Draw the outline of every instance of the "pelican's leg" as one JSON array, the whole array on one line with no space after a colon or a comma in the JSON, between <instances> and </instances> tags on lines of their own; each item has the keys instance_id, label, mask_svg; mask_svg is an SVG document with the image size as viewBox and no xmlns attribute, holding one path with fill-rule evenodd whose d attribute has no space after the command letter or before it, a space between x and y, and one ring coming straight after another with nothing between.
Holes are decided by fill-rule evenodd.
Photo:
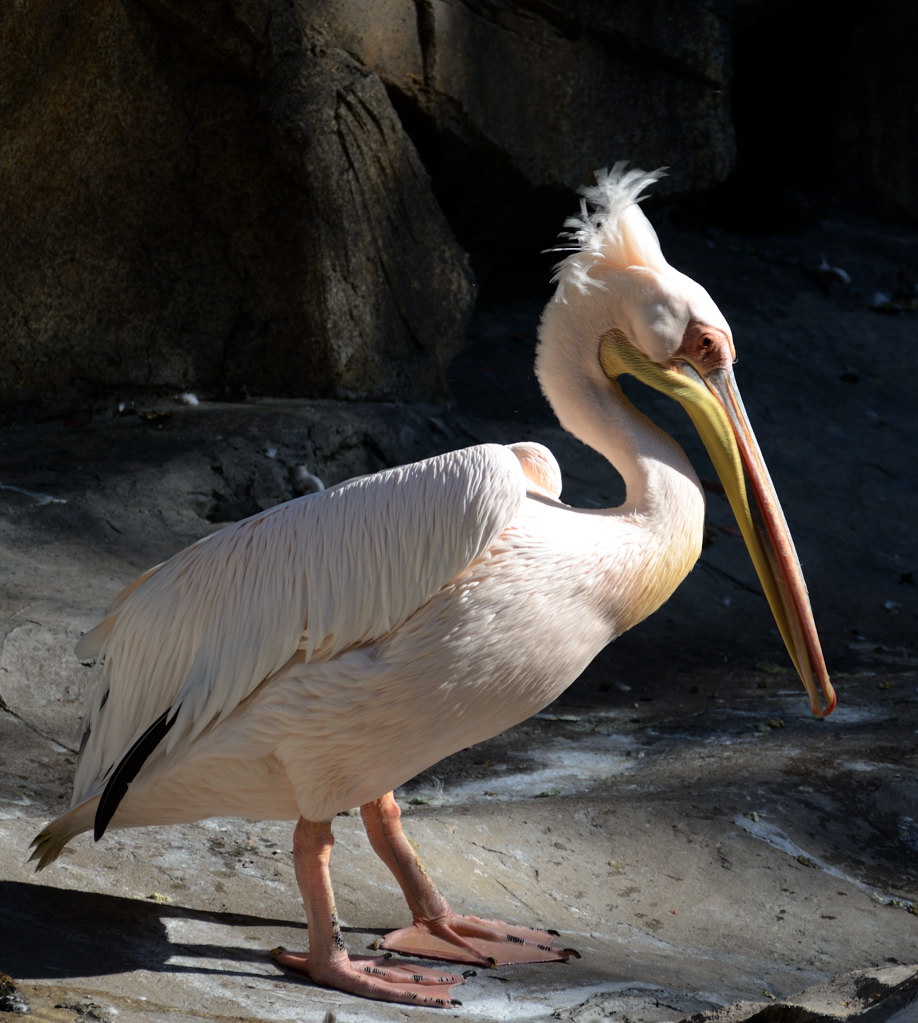
<instances>
[{"instance_id":1,"label":"pelican's leg","mask_svg":"<svg viewBox=\"0 0 918 1023\"><path fill-rule=\"evenodd\" d=\"M413 916L412 925L388 934L372 946L407 954L486 966L531 962L565 961L572 956L579 957L575 950L553 948L553 939L556 932L527 928L455 913L431 881L403 832L400 821L401 811L390 791L382 797L361 807L364 824L373 849L390 869L401 887Z\"/></svg>"},{"instance_id":2,"label":"pelican's leg","mask_svg":"<svg viewBox=\"0 0 918 1023\"><path fill-rule=\"evenodd\" d=\"M306 913L309 930L309 953L305 954L276 949L273 954L279 964L308 975L315 983L369 998L409 1004L445 1008L460 1004L449 997L452 986L463 982L465 977L407 964L399 965L391 963L388 957L348 957L338 922L330 879L329 863L333 840L330 822L313 822L300 818L294 831L294 866Z\"/></svg>"}]
</instances>

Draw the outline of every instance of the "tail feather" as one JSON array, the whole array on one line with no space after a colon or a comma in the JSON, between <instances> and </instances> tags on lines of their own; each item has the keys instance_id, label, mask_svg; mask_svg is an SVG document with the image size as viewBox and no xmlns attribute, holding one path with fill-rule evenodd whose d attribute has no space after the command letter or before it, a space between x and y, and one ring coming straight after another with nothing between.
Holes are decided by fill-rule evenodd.
<instances>
[{"instance_id":1,"label":"tail feather","mask_svg":"<svg viewBox=\"0 0 918 1023\"><path fill-rule=\"evenodd\" d=\"M65 814L51 822L31 842L33 849L29 862L36 861L36 871L40 871L57 859L66 845L79 834L92 830L99 797L94 796L73 808Z\"/></svg>"}]
</instances>

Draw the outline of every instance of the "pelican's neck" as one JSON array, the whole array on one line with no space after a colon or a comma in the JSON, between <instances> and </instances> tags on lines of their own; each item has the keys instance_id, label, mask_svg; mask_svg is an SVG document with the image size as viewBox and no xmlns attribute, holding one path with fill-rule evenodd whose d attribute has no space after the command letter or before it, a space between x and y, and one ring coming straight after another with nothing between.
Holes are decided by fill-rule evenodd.
<instances>
[{"instance_id":1,"label":"pelican's neck","mask_svg":"<svg viewBox=\"0 0 918 1023\"><path fill-rule=\"evenodd\" d=\"M566 430L606 458L622 476L626 489L626 500L620 508L609 511L637 514L648 527L655 523L664 528L669 525L683 529L690 522L700 538L703 523L704 503L698 478L680 446L632 405L617 382L609 379L600 367L598 354L600 331L595 332L595 340L566 337L565 324L555 302L549 306L543 319L536 368L541 386L559 421Z\"/></svg>"},{"instance_id":2,"label":"pelican's neck","mask_svg":"<svg viewBox=\"0 0 918 1023\"><path fill-rule=\"evenodd\" d=\"M612 598L610 617L617 635L652 613L667 599L692 568L701 551L704 519L704 499L698 478L680 446L632 405L617 382L607 378L598 362L599 332L594 345L559 345L544 322L536 367L542 388L563 427L606 458L623 477L627 495L621 506L604 510L594 522L609 543L601 559L609 575Z\"/></svg>"}]
</instances>

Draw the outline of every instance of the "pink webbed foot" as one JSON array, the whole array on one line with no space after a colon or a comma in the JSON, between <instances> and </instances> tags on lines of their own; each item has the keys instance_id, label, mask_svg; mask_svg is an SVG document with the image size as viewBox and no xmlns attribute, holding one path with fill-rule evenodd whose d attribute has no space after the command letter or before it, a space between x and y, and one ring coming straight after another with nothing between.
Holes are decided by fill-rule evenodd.
<instances>
[{"instance_id":1,"label":"pink webbed foot","mask_svg":"<svg viewBox=\"0 0 918 1023\"><path fill-rule=\"evenodd\" d=\"M372 946L409 955L484 966L567 960L580 955L573 950L555 948L554 943L555 933L455 913L427 876L414 850L403 833L400 822L401 812L391 791L378 799L363 805L361 811L368 836L374 849L396 878L405 896L414 921L411 925L388 934Z\"/></svg>"},{"instance_id":2,"label":"pink webbed foot","mask_svg":"<svg viewBox=\"0 0 918 1023\"><path fill-rule=\"evenodd\" d=\"M308 954L291 952L278 948L272 951L272 956L279 965L306 975L316 984L371 999L436 1008L449 1008L462 1004L451 997L452 988L463 983L472 971L462 974L447 973L407 963L398 963L389 957L337 956L331 959L311 963Z\"/></svg>"},{"instance_id":3,"label":"pink webbed foot","mask_svg":"<svg viewBox=\"0 0 918 1023\"><path fill-rule=\"evenodd\" d=\"M394 951L408 955L487 966L556 961L567 961L570 957L581 958L574 949L561 949L554 946L555 932L512 925L502 922L453 913L447 916L430 920L416 919L412 925L389 933L371 947Z\"/></svg>"}]
</instances>

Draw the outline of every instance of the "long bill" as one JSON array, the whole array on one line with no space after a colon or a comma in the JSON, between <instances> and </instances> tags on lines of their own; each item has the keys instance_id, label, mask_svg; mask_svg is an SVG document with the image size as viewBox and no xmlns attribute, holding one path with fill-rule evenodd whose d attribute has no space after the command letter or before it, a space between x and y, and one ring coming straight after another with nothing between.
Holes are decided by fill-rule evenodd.
<instances>
[{"instance_id":1,"label":"long bill","mask_svg":"<svg viewBox=\"0 0 918 1023\"><path fill-rule=\"evenodd\" d=\"M808 694L813 715L822 718L833 712L837 698L827 672L800 563L779 501L744 408L730 365L721 365L702 375L688 362L679 360L663 366L648 359L617 330L605 336L599 354L604 370L610 377L628 373L679 402L690 416L706 448L723 485L784 643ZM756 510L750 505L747 479Z\"/></svg>"}]
</instances>

